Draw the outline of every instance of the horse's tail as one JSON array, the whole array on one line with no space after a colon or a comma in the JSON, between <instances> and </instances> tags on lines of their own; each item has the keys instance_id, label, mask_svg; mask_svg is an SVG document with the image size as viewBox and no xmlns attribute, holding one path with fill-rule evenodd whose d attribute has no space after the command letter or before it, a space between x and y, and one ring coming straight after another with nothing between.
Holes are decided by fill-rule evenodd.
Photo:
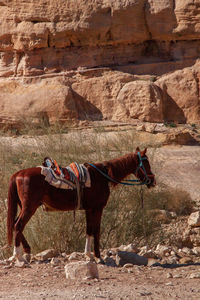
<instances>
[{"instance_id":1,"label":"horse's tail","mask_svg":"<svg viewBox=\"0 0 200 300\"><path fill-rule=\"evenodd\" d=\"M17 213L17 204L19 203L19 199L17 189L16 181L16 177L14 174L10 179L9 186L8 195L8 199L7 222L7 235L8 245L10 245L12 244L13 236L13 231L15 223L15 221Z\"/></svg>"}]
</instances>

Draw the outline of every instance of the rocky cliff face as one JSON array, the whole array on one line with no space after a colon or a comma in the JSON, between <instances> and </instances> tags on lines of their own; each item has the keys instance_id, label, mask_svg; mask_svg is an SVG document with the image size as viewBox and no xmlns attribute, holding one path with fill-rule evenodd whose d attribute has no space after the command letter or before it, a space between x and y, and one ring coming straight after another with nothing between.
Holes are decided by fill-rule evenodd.
<instances>
[{"instance_id":1,"label":"rocky cliff face","mask_svg":"<svg viewBox=\"0 0 200 300\"><path fill-rule=\"evenodd\" d=\"M138 119L154 122L172 121L183 122L196 122L200 121L199 90L199 65L198 61L200 46L200 5L198 1L188 0L98 0L94 1L88 0L67 1L63 0L6 0L0 2L0 75L1 79L0 108L0 122L14 121L25 116L38 118L42 115L46 116L49 121L73 119Z\"/></svg>"}]
</instances>

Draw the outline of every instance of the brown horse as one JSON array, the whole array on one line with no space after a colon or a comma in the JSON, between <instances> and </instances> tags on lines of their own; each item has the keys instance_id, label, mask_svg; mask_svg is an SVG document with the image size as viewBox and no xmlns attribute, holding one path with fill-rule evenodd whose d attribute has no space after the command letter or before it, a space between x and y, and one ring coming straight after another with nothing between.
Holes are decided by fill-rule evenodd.
<instances>
[{"instance_id":1,"label":"brown horse","mask_svg":"<svg viewBox=\"0 0 200 300\"><path fill-rule=\"evenodd\" d=\"M31 249L23 234L23 231L27 223L34 214L39 206L43 204L53 209L64 211L75 210L77 206L77 190L66 190L53 187L45 181L45 177L41 173L41 167L34 167L19 171L11 176L9 185L8 198L7 230L8 238L8 244L11 246L14 232L14 250L12 258L16 258L22 261L22 253L21 245L23 246L23 250L27 257L30 257ZM130 153L118 158L100 163L96 163L93 165L85 164L89 172L91 180L91 188L83 188L82 195L82 206L86 214L86 235L85 254L91 258L91 246L92 236L94 239L94 254L97 259L101 260L99 247L101 218L103 209L106 205L110 194L110 187L109 182L114 186L121 182L127 176L133 173L137 177L139 182L145 184L149 188L155 186L155 178L146 155L146 149L141 152L138 147L135 153ZM17 204L21 208L20 212L17 218Z\"/></svg>"}]
</instances>

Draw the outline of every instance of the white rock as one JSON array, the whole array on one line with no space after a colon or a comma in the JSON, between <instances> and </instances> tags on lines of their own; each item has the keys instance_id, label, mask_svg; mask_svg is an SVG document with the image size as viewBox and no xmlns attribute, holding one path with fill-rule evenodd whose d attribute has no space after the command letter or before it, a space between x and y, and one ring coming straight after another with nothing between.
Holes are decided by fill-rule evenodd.
<instances>
[{"instance_id":1,"label":"white rock","mask_svg":"<svg viewBox=\"0 0 200 300\"><path fill-rule=\"evenodd\" d=\"M173 278L173 277L172 273L167 273L167 276L165 277L169 278Z\"/></svg>"},{"instance_id":2,"label":"white rock","mask_svg":"<svg viewBox=\"0 0 200 300\"><path fill-rule=\"evenodd\" d=\"M69 261L78 260L80 260L84 258L85 257L84 253L78 252L74 252L70 254L68 258Z\"/></svg>"},{"instance_id":3,"label":"white rock","mask_svg":"<svg viewBox=\"0 0 200 300\"><path fill-rule=\"evenodd\" d=\"M200 273L191 273L189 277L190 279L199 278L200 278Z\"/></svg>"},{"instance_id":4,"label":"white rock","mask_svg":"<svg viewBox=\"0 0 200 300\"><path fill-rule=\"evenodd\" d=\"M168 247L164 245L158 244L155 251L156 253L161 255L162 256L168 254L166 253L170 253L171 249Z\"/></svg>"},{"instance_id":5,"label":"white rock","mask_svg":"<svg viewBox=\"0 0 200 300\"><path fill-rule=\"evenodd\" d=\"M195 255L200 256L200 247L194 247L192 250L192 251Z\"/></svg>"},{"instance_id":6,"label":"white rock","mask_svg":"<svg viewBox=\"0 0 200 300\"><path fill-rule=\"evenodd\" d=\"M118 250L123 251L125 251L125 248L128 246L124 245L120 245L118 248Z\"/></svg>"},{"instance_id":7,"label":"white rock","mask_svg":"<svg viewBox=\"0 0 200 300\"><path fill-rule=\"evenodd\" d=\"M178 218L177 217L177 216L176 212L169 212L170 217L174 219Z\"/></svg>"},{"instance_id":8,"label":"white rock","mask_svg":"<svg viewBox=\"0 0 200 300\"><path fill-rule=\"evenodd\" d=\"M139 252L139 255L143 256L147 258L155 258L153 259L157 258L157 256L155 252L151 250L149 250L145 252L144 251L142 252L143 251Z\"/></svg>"},{"instance_id":9,"label":"white rock","mask_svg":"<svg viewBox=\"0 0 200 300\"><path fill-rule=\"evenodd\" d=\"M189 226L194 227L200 227L200 211L198 211L193 213L189 216L188 221Z\"/></svg>"},{"instance_id":10,"label":"white rock","mask_svg":"<svg viewBox=\"0 0 200 300\"><path fill-rule=\"evenodd\" d=\"M145 131L145 125L143 124L141 124L137 126L136 129L138 131Z\"/></svg>"},{"instance_id":11,"label":"white rock","mask_svg":"<svg viewBox=\"0 0 200 300\"><path fill-rule=\"evenodd\" d=\"M123 268L132 268L134 265L130 263L128 263L124 265Z\"/></svg>"},{"instance_id":12,"label":"white rock","mask_svg":"<svg viewBox=\"0 0 200 300\"><path fill-rule=\"evenodd\" d=\"M143 256L148 250L149 250L147 246L144 246L140 248L139 255Z\"/></svg>"},{"instance_id":13,"label":"white rock","mask_svg":"<svg viewBox=\"0 0 200 300\"><path fill-rule=\"evenodd\" d=\"M182 278L184 276L181 274L176 274L172 277L175 278Z\"/></svg>"},{"instance_id":14,"label":"white rock","mask_svg":"<svg viewBox=\"0 0 200 300\"><path fill-rule=\"evenodd\" d=\"M138 253L139 251L137 247L133 244L132 243L126 246L124 246L124 251Z\"/></svg>"},{"instance_id":15,"label":"white rock","mask_svg":"<svg viewBox=\"0 0 200 300\"><path fill-rule=\"evenodd\" d=\"M85 262L81 261L82 262L78 261L79 262L71 262L65 265L65 270L66 278L69 279L86 279L84 278L91 279L99 279L99 274L96 262L94 261Z\"/></svg>"},{"instance_id":16,"label":"white rock","mask_svg":"<svg viewBox=\"0 0 200 300\"><path fill-rule=\"evenodd\" d=\"M0 260L0 265L9 265L10 263L10 261L6 260Z\"/></svg>"},{"instance_id":17,"label":"white rock","mask_svg":"<svg viewBox=\"0 0 200 300\"><path fill-rule=\"evenodd\" d=\"M16 260L15 265L17 267L21 268L25 268L27 264L23 261Z\"/></svg>"},{"instance_id":18,"label":"white rock","mask_svg":"<svg viewBox=\"0 0 200 300\"><path fill-rule=\"evenodd\" d=\"M148 122L145 126L145 131L150 133L154 133L155 131L156 124L153 124L149 123L148 125Z\"/></svg>"},{"instance_id":19,"label":"white rock","mask_svg":"<svg viewBox=\"0 0 200 300\"><path fill-rule=\"evenodd\" d=\"M53 257L57 256L58 253L57 250L53 249L48 249L46 250L45 250L37 254L36 253L36 257L35 255L36 259L42 260L42 261L53 258Z\"/></svg>"},{"instance_id":20,"label":"white rock","mask_svg":"<svg viewBox=\"0 0 200 300\"><path fill-rule=\"evenodd\" d=\"M61 262L58 258L54 257L53 257L50 262L52 264L50 265L57 266L60 264L61 264Z\"/></svg>"},{"instance_id":21,"label":"white rock","mask_svg":"<svg viewBox=\"0 0 200 300\"><path fill-rule=\"evenodd\" d=\"M187 247L184 247L180 250L183 252L188 255L192 255L192 250L191 249Z\"/></svg>"}]
</instances>

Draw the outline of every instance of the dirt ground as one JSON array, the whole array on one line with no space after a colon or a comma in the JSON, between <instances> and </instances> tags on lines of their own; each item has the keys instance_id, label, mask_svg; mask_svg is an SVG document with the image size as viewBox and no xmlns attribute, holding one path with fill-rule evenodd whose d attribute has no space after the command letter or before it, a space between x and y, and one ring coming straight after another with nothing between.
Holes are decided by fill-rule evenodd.
<instances>
[{"instance_id":1,"label":"dirt ground","mask_svg":"<svg viewBox=\"0 0 200 300\"><path fill-rule=\"evenodd\" d=\"M110 267L102 265L98 265L99 275L99 280L95 279L88 279L78 280L66 279L64 269L64 265L56 266L49 264L42 263L40 264L32 264L28 267L24 268L0 266L0 299L18 299L20 300L29 299L33 300L62 299L150 299L154 300L159 299L200 299L200 264L186 265L175 265L145 266L133 266L129 268Z\"/></svg>"}]
</instances>

